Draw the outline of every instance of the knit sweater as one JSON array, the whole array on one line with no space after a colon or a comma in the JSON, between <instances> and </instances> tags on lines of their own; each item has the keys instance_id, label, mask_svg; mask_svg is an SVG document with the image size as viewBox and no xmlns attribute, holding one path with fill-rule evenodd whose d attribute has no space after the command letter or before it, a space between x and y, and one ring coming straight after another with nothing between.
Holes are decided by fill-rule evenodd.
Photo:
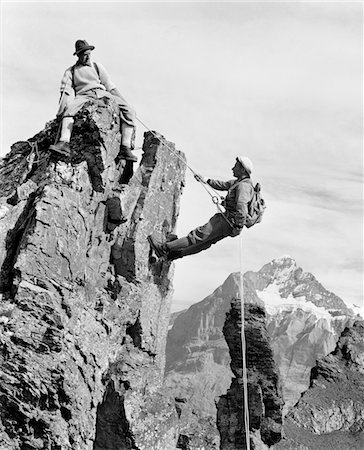
<instances>
[{"instance_id":1,"label":"knit sweater","mask_svg":"<svg viewBox=\"0 0 364 450\"><path fill-rule=\"evenodd\" d=\"M94 66L95 62L90 65L76 64L68 68L65 72L61 82L61 92L71 95L73 90L76 95L82 95L93 89L98 89L110 91L116 87L112 82L108 74L105 69L101 64L97 63L98 72Z\"/></svg>"}]
</instances>

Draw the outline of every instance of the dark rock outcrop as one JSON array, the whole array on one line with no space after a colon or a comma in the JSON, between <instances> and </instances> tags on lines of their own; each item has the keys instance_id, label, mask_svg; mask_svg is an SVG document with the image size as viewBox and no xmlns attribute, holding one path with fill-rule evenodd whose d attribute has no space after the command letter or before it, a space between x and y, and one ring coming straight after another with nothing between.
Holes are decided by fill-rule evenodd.
<instances>
[{"instance_id":1,"label":"dark rock outcrop","mask_svg":"<svg viewBox=\"0 0 364 450\"><path fill-rule=\"evenodd\" d=\"M17 142L2 162L0 169L0 398L0 447L9 450L50 449L54 450L175 449L178 439L178 417L174 402L160 390L165 362L165 347L172 290L173 265L167 262L149 265L149 247L146 237L154 231L166 235L174 229L179 209L179 199L184 180L184 164L166 148L164 137L146 133L140 166L133 176L132 163L118 160L120 141L118 110L114 103L102 100L85 106L76 118L71 144L72 155L68 161L54 161L47 150L54 141L58 126L55 120L28 142Z\"/></svg>"},{"instance_id":2,"label":"dark rock outcrop","mask_svg":"<svg viewBox=\"0 0 364 450\"><path fill-rule=\"evenodd\" d=\"M250 442L252 450L269 447L281 440L283 400L277 368L274 359L269 336L266 329L264 308L260 304L252 303L244 303L244 329L246 345L247 382L250 430ZM243 385L243 365L241 336L242 328L242 321L240 305L240 300L233 300L225 322L223 332L229 347L231 358L231 368L234 374L231 386L226 395L222 395L217 405L217 424L221 437L220 449L226 450L231 449L247 449L247 444L245 436Z\"/></svg>"},{"instance_id":3,"label":"dark rock outcrop","mask_svg":"<svg viewBox=\"0 0 364 450\"><path fill-rule=\"evenodd\" d=\"M216 416L215 403L215 398L226 392L230 385L232 376L230 365L230 357L226 341L222 332L227 312L230 307L230 301L240 290L240 277L237 273L229 276L226 281L209 296L202 301L193 305L187 310L178 314L168 335L166 352L167 356L165 385L169 387L177 396L186 398L192 407L203 417ZM244 281L244 287L245 297L255 302L260 302L252 286Z\"/></svg>"},{"instance_id":4,"label":"dark rock outcrop","mask_svg":"<svg viewBox=\"0 0 364 450\"><path fill-rule=\"evenodd\" d=\"M320 358L311 372L311 380L309 389L304 393L296 405L290 410L285 422L285 439L274 448L281 449L300 449L304 450L325 449L341 450L345 449L358 450L364 448L364 321L356 321L352 327L344 329L334 351L327 356Z\"/></svg>"}]
</instances>

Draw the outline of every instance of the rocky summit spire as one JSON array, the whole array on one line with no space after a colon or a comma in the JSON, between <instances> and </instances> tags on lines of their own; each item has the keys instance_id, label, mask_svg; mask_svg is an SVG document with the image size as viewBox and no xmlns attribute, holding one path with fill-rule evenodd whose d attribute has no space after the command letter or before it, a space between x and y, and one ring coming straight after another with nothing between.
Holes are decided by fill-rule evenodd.
<instances>
[{"instance_id":1,"label":"rocky summit spire","mask_svg":"<svg viewBox=\"0 0 364 450\"><path fill-rule=\"evenodd\" d=\"M174 228L179 210L179 199L184 181L183 154L178 158L163 145L164 137L146 133L140 165L134 175L131 164L119 159L120 131L116 104L101 100L96 104L86 106L76 118L71 144L71 158L67 161L54 161L47 150L57 133L57 122L50 122L45 129L28 141L14 144L10 153L2 160L0 168L0 392L1 403L0 422L0 447L9 450L27 449L90 450L113 448L167 449L175 447L178 440L177 415L174 402L159 391L164 367L164 356L172 289L173 265L166 262L149 264L149 247L146 237L155 230L167 236Z\"/></svg>"},{"instance_id":2,"label":"rocky summit spire","mask_svg":"<svg viewBox=\"0 0 364 450\"><path fill-rule=\"evenodd\" d=\"M274 360L273 352L265 323L265 310L260 304L246 303L244 310L244 329L242 329L242 319L239 299L234 299L231 303L231 308L227 315L223 330L229 349L231 357L231 366L234 376L230 387L226 395L221 396L217 406L217 424L221 437L220 449L225 450L247 449L244 418L244 404L243 397L244 393L241 333L245 333L246 343L247 387L250 443L252 450L267 448L280 441L282 433L283 407L283 399L277 366Z\"/></svg>"}]
</instances>

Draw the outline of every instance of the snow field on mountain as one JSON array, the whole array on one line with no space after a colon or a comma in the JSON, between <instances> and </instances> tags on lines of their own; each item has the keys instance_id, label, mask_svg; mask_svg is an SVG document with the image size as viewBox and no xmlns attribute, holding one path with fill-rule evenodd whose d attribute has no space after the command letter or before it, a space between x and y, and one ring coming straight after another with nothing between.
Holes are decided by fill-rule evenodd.
<instances>
[{"instance_id":1,"label":"snow field on mountain","mask_svg":"<svg viewBox=\"0 0 364 450\"><path fill-rule=\"evenodd\" d=\"M325 319L331 322L333 318L329 311L323 307L319 307L306 300L306 297L302 296L298 297L293 297L291 293L287 298L282 298L279 291L280 285L276 283L272 283L261 291L256 291L259 298L265 303L265 307L268 314L273 315L278 314L284 311L291 311L299 308L306 312L312 313L319 319Z\"/></svg>"}]
</instances>

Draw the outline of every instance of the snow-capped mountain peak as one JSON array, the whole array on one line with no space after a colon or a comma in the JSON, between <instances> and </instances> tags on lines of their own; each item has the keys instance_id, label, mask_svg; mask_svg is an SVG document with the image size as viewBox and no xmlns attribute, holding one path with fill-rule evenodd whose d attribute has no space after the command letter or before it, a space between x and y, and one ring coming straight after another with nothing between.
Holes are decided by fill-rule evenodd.
<instances>
[{"instance_id":1,"label":"snow-capped mountain peak","mask_svg":"<svg viewBox=\"0 0 364 450\"><path fill-rule=\"evenodd\" d=\"M278 293L281 299L280 303L287 303L293 298L302 303L309 302L319 308L323 308L334 313L332 315L345 314L354 315L354 312L347 306L343 300L323 287L311 273L307 272L303 272L302 268L298 267L295 260L287 255L273 260L261 268L259 272L247 272L245 276L249 278L257 292L264 292L263 297L267 300L269 292L274 294L274 299ZM257 295L262 299L261 295Z\"/></svg>"}]
</instances>

